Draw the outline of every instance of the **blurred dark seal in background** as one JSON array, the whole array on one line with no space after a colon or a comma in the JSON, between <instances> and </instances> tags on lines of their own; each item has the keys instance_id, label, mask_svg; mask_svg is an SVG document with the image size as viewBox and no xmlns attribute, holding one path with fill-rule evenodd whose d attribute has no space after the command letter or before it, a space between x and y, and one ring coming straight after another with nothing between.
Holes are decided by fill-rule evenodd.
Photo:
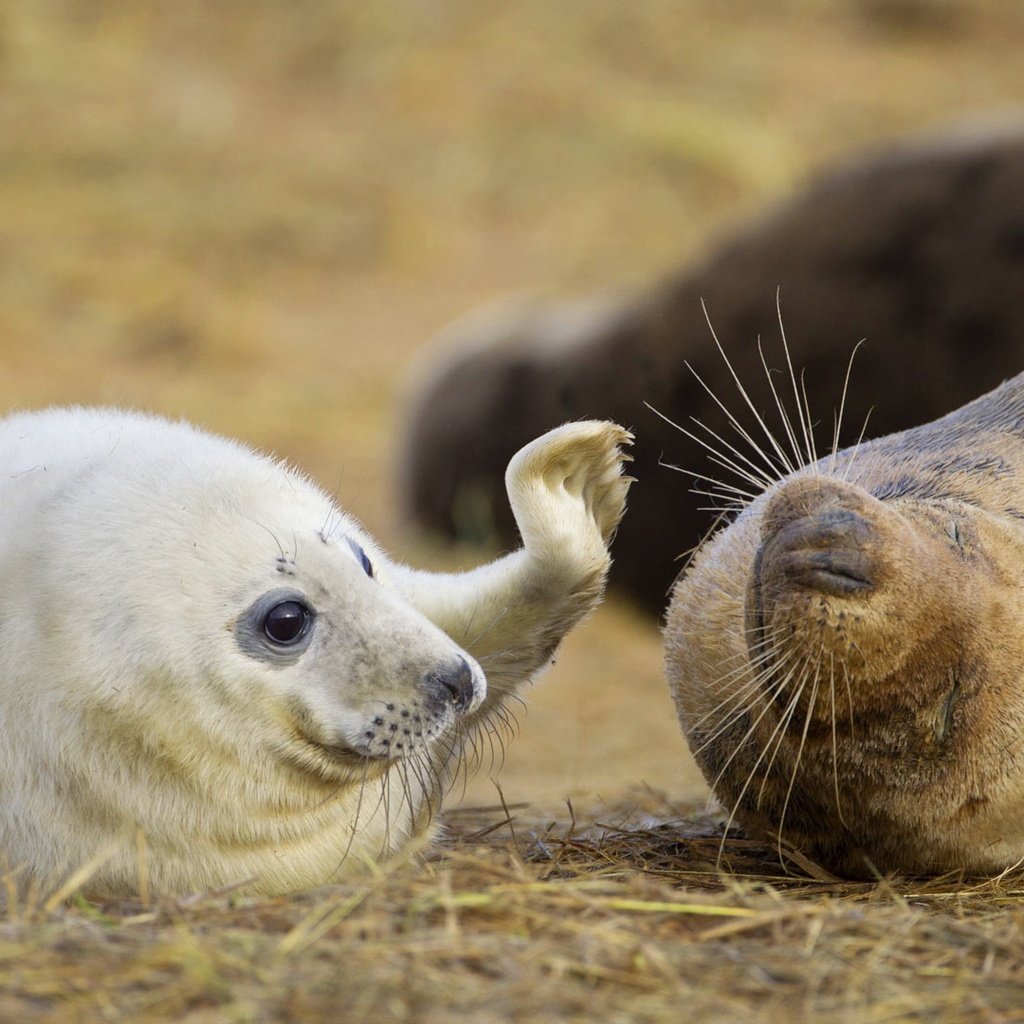
<instances>
[{"instance_id":1,"label":"blurred dark seal in background","mask_svg":"<svg viewBox=\"0 0 1024 1024\"><path fill-rule=\"evenodd\" d=\"M835 169L746 229L719 244L704 261L638 295L482 312L449 329L412 401L404 431L400 486L406 512L430 531L455 539L514 541L514 526L503 496L502 474L511 452L551 426L577 418L609 418L634 428L636 484L613 550L612 584L658 615L685 553L697 544L716 518L692 477L662 463L701 473L715 472L699 445L655 415L645 403L694 432L693 416L729 439L728 419L686 364L736 413L743 404L713 341L700 303L755 405L781 430L758 352L759 336L770 366L785 369L776 301L781 294L782 322L794 365L805 377L820 449L829 447L850 354L860 339L844 415L841 443L855 443L869 414L866 433L871 438L929 421L987 390L1024 367L1024 116L964 125L940 135L896 145Z\"/></svg>"}]
</instances>

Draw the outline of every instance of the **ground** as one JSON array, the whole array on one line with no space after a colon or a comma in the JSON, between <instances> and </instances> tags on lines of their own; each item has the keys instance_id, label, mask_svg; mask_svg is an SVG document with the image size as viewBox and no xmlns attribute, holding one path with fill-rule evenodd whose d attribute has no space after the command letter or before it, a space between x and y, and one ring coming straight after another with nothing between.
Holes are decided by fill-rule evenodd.
<instances>
[{"instance_id":1,"label":"ground","mask_svg":"<svg viewBox=\"0 0 1024 1024\"><path fill-rule=\"evenodd\" d=\"M338 495L399 558L472 565L484 552L443 553L412 534L396 507L393 468L404 400L436 330L480 303L524 293L563 295L616 290L658 278L834 160L889 139L1024 100L1018 57L1024 10L1012 0L781 0L775 3L648 0L575 4L399 0L393 4L38 0L0 13L0 408L98 401L157 410L244 439L298 463ZM350 1019L679 1019L685 1008L707 1020L1014 1020L1024 999L1007 995L1024 946L1014 884L966 895L954 884L922 895L915 886L852 890L776 880L770 855L735 875L689 877L688 857L657 831L647 838L671 866L651 875L637 834L600 870L601 845L567 846L571 804L582 821L661 822L701 811L707 794L678 734L663 678L657 626L611 602L573 636L531 695L496 785L489 770L470 781L465 802L474 827L454 831L441 855L365 887L253 904L223 895L175 905L12 909L0 952L0 1016L18 1019L336 1020L340 1001ZM732 918L678 909L692 900L743 911ZM521 826L515 841L500 827L502 797ZM551 870L540 851L581 860L579 868ZM555 821L550 843L537 821ZM887 983L868 982L878 964Z\"/></svg>"}]
</instances>

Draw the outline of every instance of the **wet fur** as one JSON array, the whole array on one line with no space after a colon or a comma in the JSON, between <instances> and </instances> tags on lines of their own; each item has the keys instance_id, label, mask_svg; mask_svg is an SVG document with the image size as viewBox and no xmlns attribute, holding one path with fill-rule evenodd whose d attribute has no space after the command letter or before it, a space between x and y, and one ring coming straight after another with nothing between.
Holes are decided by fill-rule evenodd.
<instances>
[{"instance_id":1,"label":"wet fur","mask_svg":"<svg viewBox=\"0 0 1024 1024\"><path fill-rule=\"evenodd\" d=\"M0 423L0 473L4 482L0 538L0 789L0 851L22 885L51 890L85 864L88 893L186 892L245 883L251 892L276 893L330 882L400 852L432 831L442 796L464 760L501 747L514 693L547 662L561 638L598 601L609 564L607 545L622 513L628 481L620 472L627 433L609 422L570 423L534 441L512 459L506 479L524 547L467 574L425 574L393 562L352 518L298 472L240 446L179 423L113 410L71 409L16 416ZM253 603L278 592L301 594L317 611L307 647L297 652L266 651L247 623ZM472 689L459 704L442 682L465 661Z\"/></svg>"},{"instance_id":2,"label":"wet fur","mask_svg":"<svg viewBox=\"0 0 1024 1024\"><path fill-rule=\"evenodd\" d=\"M936 422L816 458L804 385L787 365L772 426L762 421L731 439L695 428L733 479L700 486L725 513L727 523L702 545L675 586L665 628L667 672L684 732L706 776L732 819L759 833L788 841L841 875L866 877L882 872L997 872L1024 858L1024 587L1024 374Z\"/></svg>"}]
</instances>

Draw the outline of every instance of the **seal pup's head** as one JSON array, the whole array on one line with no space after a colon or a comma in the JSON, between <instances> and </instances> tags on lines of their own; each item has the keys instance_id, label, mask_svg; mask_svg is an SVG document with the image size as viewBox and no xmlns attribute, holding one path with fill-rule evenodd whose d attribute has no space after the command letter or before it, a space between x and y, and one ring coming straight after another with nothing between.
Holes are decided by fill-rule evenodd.
<instances>
[{"instance_id":1,"label":"seal pup's head","mask_svg":"<svg viewBox=\"0 0 1024 1024\"><path fill-rule=\"evenodd\" d=\"M684 732L705 775L730 815L754 831L787 841L839 873L861 877L884 872L998 871L1024 858L1024 589L1019 582L1024 546L1024 375L937 422L817 459L809 446L802 469L780 443L770 450L773 470L749 471L743 500L724 528L704 542L674 588L665 628L667 672ZM783 427L790 440L810 436L810 415L804 408ZM736 465L737 449L718 448Z\"/></svg>"},{"instance_id":2,"label":"seal pup's head","mask_svg":"<svg viewBox=\"0 0 1024 1024\"><path fill-rule=\"evenodd\" d=\"M26 720L9 734L0 761L9 806L0 843L12 861L29 863L44 879L74 869L133 821L160 856L151 858L152 883L170 891L257 876L269 891L330 878L346 856L377 858L393 851L429 821L462 756L457 730L481 706L488 686L478 661L402 596L391 580L399 570L374 541L322 491L286 465L189 426L133 414L81 409L24 415L5 424L0 456L18 474L5 511L18 526L0 541L11 578L0 591L4 639L0 668L5 715L21 707ZM131 848L95 880L117 891L136 873ZM301 840L311 849L290 853Z\"/></svg>"},{"instance_id":3,"label":"seal pup's head","mask_svg":"<svg viewBox=\"0 0 1024 1024\"><path fill-rule=\"evenodd\" d=\"M67 549L51 561L65 598L68 586L79 590L76 616L61 625L63 650L79 648L80 686L109 701L129 704L152 699L171 681L179 710L194 700L205 706L197 717L210 720L209 706L224 708L246 744L267 743L295 765L331 777L420 753L481 704L487 683L477 662L390 586L391 563L375 541L313 484L291 468L180 423L168 437L167 424L138 417L106 418L96 428L109 439L110 456L93 453L78 480L65 486L63 500L74 516L53 530L53 544ZM119 531L118 562L112 566L103 535ZM72 559L77 569L70 579L63 570ZM103 659L89 656L99 646ZM133 522L117 525L129 513Z\"/></svg>"}]
</instances>

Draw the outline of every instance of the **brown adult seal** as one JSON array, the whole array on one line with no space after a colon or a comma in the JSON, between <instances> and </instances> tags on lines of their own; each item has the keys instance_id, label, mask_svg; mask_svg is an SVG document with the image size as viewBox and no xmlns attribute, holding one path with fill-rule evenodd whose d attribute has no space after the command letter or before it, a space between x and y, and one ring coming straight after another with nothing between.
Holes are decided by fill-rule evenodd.
<instances>
[{"instance_id":1,"label":"brown adult seal","mask_svg":"<svg viewBox=\"0 0 1024 1024\"><path fill-rule=\"evenodd\" d=\"M662 468L663 460L693 470L703 461L700 449L649 413L645 402L681 423L692 416L710 422L719 412L690 371L691 365L716 392L729 387L728 375L710 347L701 308L702 299L754 401L763 407L772 398L760 372L757 338L776 338L775 292L781 289L793 359L827 387L857 340L866 339L857 359L857 387L847 406L849 422L860 423L870 407L873 433L887 434L933 420L999 383L1024 353L1024 318L1019 313L1024 266L1024 116L993 123L981 121L852 157L795 192L789 199L713 242L701 258L630 296L602 296L575 304L541 303L479 314L450 329L428 372L421 365L403 439L401 491L407 513L436 533L473 540L494 530L507 546L517 537L501 483L508 453L552 426L579 418L609 419L633 427L637 436L631 473L639 480L615 542L611 583L660 617L679 565L677 555L696 546L713 521L689 495L690 479ZM828 391L823 408L839 398Z\"/></svg>"},{"instance_id":2,"label":"brown adult seal","mask_svg":"<svg viewBox=\"0 0 1024 1024\"><path fill-rule=\"evenodd\" d=\"M666 628L667 670L683 730L711 786L729 813L750 830L782 838L842 875L861 876L890 871L921 873L999 871L1024 859L1024 374L934 422L842 451L773 481L700 549L674 590ZM724 455L756 476L738 445ZM792 419L791 437L800 443L808 418ZM767 453L779 461L782 446Z\"/></svg>"}]
</instances>

